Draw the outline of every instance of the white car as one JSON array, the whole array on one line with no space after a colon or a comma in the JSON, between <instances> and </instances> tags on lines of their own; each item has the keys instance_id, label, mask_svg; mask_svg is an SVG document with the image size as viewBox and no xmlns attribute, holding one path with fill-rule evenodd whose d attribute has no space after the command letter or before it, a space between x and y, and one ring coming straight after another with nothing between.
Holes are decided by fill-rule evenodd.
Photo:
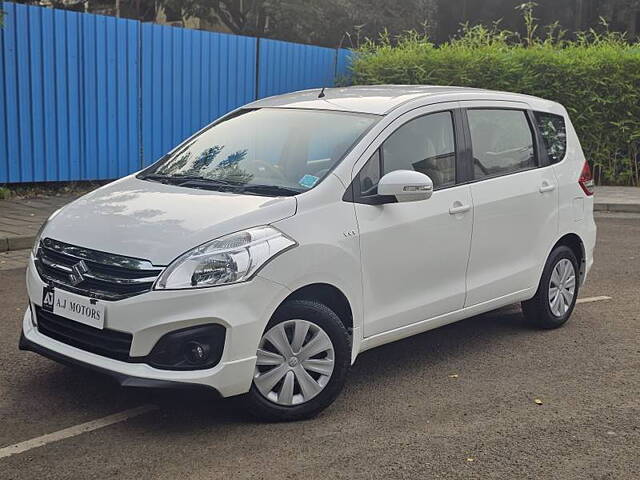
<instances>
[{"instance_id":1,"label":"white car","mask_svg":"<svg viewBox=\"0 0 640 480\"><path fill-rule=\"evenodd\" d=\"M311 417L329 405L340 393L351 365L362 351L520 301L526 318L542 328L556 328L568 321L593 260L596 229L593 218L593 178L566 110L557 103L523 95L454 87L404 86L372 86L303 91L260 100L232 112L197 133L150 167L91 192L56 212L42 227L26 272L30 304L24 316L20 347L60 361L86 366L113 376L124 386L203 386L225 397L243 394L252 411L265 419L288 420Z\"/></svg>"}]
</instances>

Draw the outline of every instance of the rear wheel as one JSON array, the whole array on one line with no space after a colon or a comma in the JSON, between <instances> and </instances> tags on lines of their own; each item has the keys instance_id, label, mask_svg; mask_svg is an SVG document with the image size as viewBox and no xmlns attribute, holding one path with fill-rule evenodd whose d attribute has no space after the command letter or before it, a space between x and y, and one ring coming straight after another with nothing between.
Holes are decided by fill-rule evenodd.
<instances>
[{"instance_id":1,"label":"rear wheel","mask_svg":"<svg viewBox=\"0 0 640 480\"><path fill-rule=\"evenodd\" d=\"M348 333L338 316L326 306L318 302L297 300L286 303L279 309L267 326L258 346L257 359L252 386L246 398L251 412L261 419L281 421L296 420L313 417L332 403L342 390L350 364L350 343Z\"/></svg>"},{"instance_id":2,"label":"rear wheel","mask_svg":"<svg viewBox=\"0 0 640 480\"><path fill-rule=\"evenodd\" d=\"M522 303L523 313L530 322L542 328L550 329L562 326L570 317L575 305L579 290L578 263L574 253L568 246L559 246L553 250L547 261L535 296L531 299Z\"/></svg>"}]
</instances>

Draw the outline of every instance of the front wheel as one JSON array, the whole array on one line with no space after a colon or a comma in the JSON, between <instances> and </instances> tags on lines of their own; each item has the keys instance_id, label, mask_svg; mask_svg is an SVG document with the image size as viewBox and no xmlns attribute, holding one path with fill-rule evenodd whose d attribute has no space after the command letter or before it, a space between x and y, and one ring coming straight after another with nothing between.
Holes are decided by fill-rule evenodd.
<instances>
[{"instance_id":1,"label":"front wheel","mask_svg":"<svg viewBox=\"0 0 640 480\"><path fill-rule=\"evenodd\" d=\"M557 328L563 325L570 317L575 305L579 290L578 263L574 253L568 246L559 246L552 251L547 261L535 296L531 299L522 303L523 314L533 324L542 328L549 329Z\"/></svg>"},{"instance_id":2,"label":"front wheel","mask_svg":"<svg viewBox=\"0 0 640 480\"><path fill-rule=\"evenodd\" d=\"M274 421L298 420L313 417L331 404L342 390L350 364L350 344L348 332L338 316L330 309L321 303L301 300L287 302L279 309L267 326L259 343L253 381L246 398L250 411L259 418Z\"/></svg>"}]
</instances>

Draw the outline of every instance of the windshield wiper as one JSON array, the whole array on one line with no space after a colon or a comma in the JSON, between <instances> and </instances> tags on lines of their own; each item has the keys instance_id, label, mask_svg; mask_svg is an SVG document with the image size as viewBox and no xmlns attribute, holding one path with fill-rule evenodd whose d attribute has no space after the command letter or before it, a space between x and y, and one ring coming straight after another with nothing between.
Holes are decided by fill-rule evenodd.
<instances>
[{"instance_id":1,"label":"windshield wiper","mask_svg":"<svg viewBox=\"0 0 640 480\"><path fill-rule=\"evenodd\" d=\"M286 196L291 196L296 195L302 193L302 191L292 188L281 186L276 185L256 184L248 184L243 186L241 191L244 192L252 193L269 195Z\"/></svg>"},{"instance_id":2,"label":"windshield wiper","mask_svg":"<svg viewBox=\"0 0 640 480\"><path fill-rule=\"evenodd\" d=\"M214 190L222 190L238 192L242 189L243 185L242 183L223 180L210 179L201 177L193 177L191 178L181 177L179 182L175 184L179 186Z\"/></svg>"},{"instance_id":3,"label":"windshield wiper","mask_svg":"<svg viewBox=\"0 0 640 480\"><path fill-rule=\"evenodd\" d=\"M139 175L138 178L142 180L147 180L156 181L164 183L171 183L175 180L174 176L160 174L152 173L147 173L149 174Z\"/></svg>"},{"instance_id":4,"label":"windshield wiper","mask_svg":"<svg viewBox=\"0 0 640 480\"><path fill-rule=\"evenodd\" d=\"M223 186L242 187L242 183L223 180L211 179L200 176L176 174L174 175L168 175L151 173L140 177L141 179L146 180L159 181L164 183L168 183L180 186L187 184L217 186Z\"/></svg>"},{"instance_id":5,"label":"windshield wiper","mask_svg":"<svg viewBox=\"0 0 640 480\"><path fill-rule=\"evenodd\" d=\"M246 184L225 180L220 180L200 178L193 178L177 184L179 186L185 186L205 189L230 191L236 193L242 193L262 195L273 196L292 196L302 192L295 189L274 185L250 184Z\"/></svg>"},{"instance_id":6,"label":"windshield wiper","mask_svg":"<svg viewBox=\"0 0 640 480\"><path fill-rule=\"evenodd\" d=\"M215 179L198 176L188 175L168 175L152 173L138 177L144 180L148 180L180 186L216 190L231 190L237 193L254 193L259 195L280 196L292 196L302 193L302 191L292 188L277 185L259 184L245 184L229 180Z\"/></svg>"},{"instance_id":7,"label":"windshield wiper","mask_svg":"<svg viewBox=\"0 0 640 480\"><path fill-rule=\"evenodd\" d=\"M161 181L168 183L174 184L192 180L205 180L203 177L197 176L179 174L169 175L154 173L151 173L138 177L144 180L148 180Z\"/></svg>"}]
</instances>

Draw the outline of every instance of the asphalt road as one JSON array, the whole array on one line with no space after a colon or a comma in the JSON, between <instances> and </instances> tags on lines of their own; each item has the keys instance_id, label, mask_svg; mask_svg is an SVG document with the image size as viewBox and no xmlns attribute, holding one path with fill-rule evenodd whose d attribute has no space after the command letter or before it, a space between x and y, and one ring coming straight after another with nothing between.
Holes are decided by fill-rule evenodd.
<instances>
[{"instance_id":1,"label":"asphalt road","mask_svg":"<svg viewBox=\"0 0 640 480\"><path fill-rule=\"evenodd\" d=\"M518 307L503 309L369 351L359 357L341 398L317 419L300 423L262 424L251 420L233 400L213 400L205 393L122 390L99 375L58 365L35 354L17 351L20 318L26 301L22 270L0 270L0 448L143 404L155 404L161 408L124 422L0 459L0 479L98 478L141 479L290 478L339 478L618 479L640 479L640 217L604 217L596 219L599 227L595 266L580 297L607 295L613 300L580 304L564 329L540 332L525 325Z\"/></svg>"}]
</instances>

